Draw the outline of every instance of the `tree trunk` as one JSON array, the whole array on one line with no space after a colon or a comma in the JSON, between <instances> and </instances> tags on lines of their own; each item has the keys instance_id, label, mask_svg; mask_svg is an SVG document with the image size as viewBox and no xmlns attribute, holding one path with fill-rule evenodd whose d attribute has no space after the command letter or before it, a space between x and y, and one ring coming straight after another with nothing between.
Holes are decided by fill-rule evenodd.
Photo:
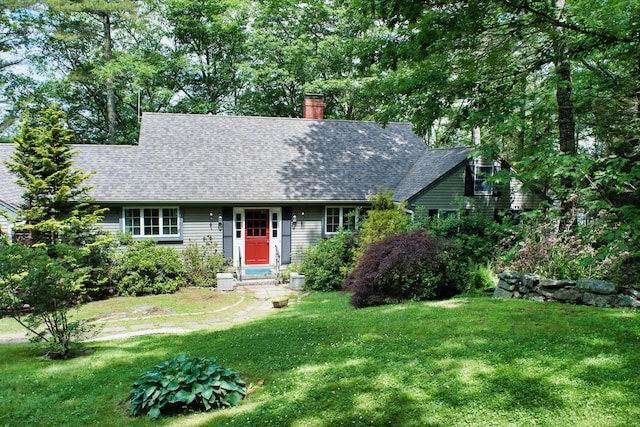
<instances>
[{"instance_id":1,"label":"tree trunk","mask_svg":"<svg viewBox=\"0 0 640 427\"><path fill-rule=\"evenodd\" d=\"M562 28L558 27L555 29L554 44L554 64L556 80L556 98L558 110L558 129L559 133L558 137L560 154L575 157L577 154L577 144L575 132L574 106L572 92L571 67L567 52L566 39ZM562 194L560 194L561 210L564 213L568 212L570 207L566 200L575 187L575 181L574 170L566 176L562 176L560 184ZM558 19L563 21L565 16L564 10L565 4L565 0L556 0L556 6L558 13Z\"/></svg>"},{"instance_id":2,"label":"tree trunk","mask_svg":"<svg viewBox=\"0 0 640 427\"><path fill-rule=\"evenodd\" d=\"M116 110L116 98L113 80L110 75L105 79L105 84L107 99L107 116L108 138L108 144L116 144L116 127L117 123ZM109 14L105 12L102 16L103 20L103 38L104 58L107 63L113 59L112 50L111 27Z\"/></svg>"}]
</instances>

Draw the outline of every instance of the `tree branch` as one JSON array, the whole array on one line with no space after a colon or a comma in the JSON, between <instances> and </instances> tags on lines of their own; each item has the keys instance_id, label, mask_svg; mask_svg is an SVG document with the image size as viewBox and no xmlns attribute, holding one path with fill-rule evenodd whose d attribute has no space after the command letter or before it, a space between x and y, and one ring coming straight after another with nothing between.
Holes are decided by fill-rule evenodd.
<instances>
[{"instance_id":1,"label":"tree branch","mask_svg":"<svg viewBox=\"0 0 640 427\"><path fill-rule=\"evenodd\" d=\"M605 32L581 27L575 24L570 23L549 15L546 13L536 9L530 5L528 1L518 2L507 0L502 0L503 3L508 6L513 8L527 11L555 26L571 30L581 34L593 36L597 37L604 41L612 43L620 42L625 43L633 43L637 42L637 39L632 37L622 37L609 33Z\"/></svg>"}]
</instances>

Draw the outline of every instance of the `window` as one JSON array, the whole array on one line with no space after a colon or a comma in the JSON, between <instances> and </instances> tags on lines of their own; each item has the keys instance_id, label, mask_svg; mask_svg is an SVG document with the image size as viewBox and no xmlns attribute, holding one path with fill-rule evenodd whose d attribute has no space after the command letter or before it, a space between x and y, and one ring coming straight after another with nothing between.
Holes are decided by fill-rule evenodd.
<instances>
[{"instance_id":1,"label":"window","mask_svg":"<svg viewBox=\"0 0 640 427\"><path fill-rule=\"evenodd\" d=\"M242 237L242 214L240 213L236 213L235 218L235 224L236 238L238 238L238 239Z\"/></svg>"},{"instance_id":2,"label":"window","mask_svg":"<svg viewBox=\"0 0 640 427\"><path fill-rule=\"evenodd\" d=\"M271 227L272 231L272 236L273 238L277 238L278 236L278 213L273 212L272 215L272 223Z\"/></svg>"},{"instance_id":3,"label":"window","mask_svg":"<svg viewBox=\"0 0 640 427\"><path fill-rule=\"evenodd\" d=\"M347 230L356 230L359 218L358 217L359 208L354 207L327 207L325 213L325 233L330 234L337 233L340 228L343 228Z\"/></svg>"},{"instance_id":4,"label":"window","mask_svg":"<svg viewBox=\"0 0 640 427\"><path fill-rule=\"evenodd\" d=\"M493 192L493 187L492 183L487 182L487 178L492 177L494 168L491 166L477 166L476 164L474 172L474 195L491 195Z\"/></svg>"},{"instance_id":5,"label":"window","mask_svg":"<svg viewBox=\"0 0 640 427\"><path fill-rule=\"evenodd\" d=\"M179 237L180 233L178 208L124 208L124 233L130 233L135 237Z\"/></svg>"},{"instance_id":6,"label":"window","mask_svg":"<svg viewBox=\"0 0 640 427\"><path fill-rule=\"evenodd\" d=\"M445 219L454 216L454 217L458 217L459 216L459 212L455 210L433 209L429 209L428 211L428 215L429 219L434 219L438 218L441 219Z\"/></svg>"},{"instance_id":7,"label":"window","mask_svg":"<svg viewBox=\"0 0 640 427\"><path fill-rule=\"evenodd\" d=\"M459 215L458 211L454 210L440 210L438 214L439 218L445 219L451 217L458 217Z\"/></svg>"}]
</instances>

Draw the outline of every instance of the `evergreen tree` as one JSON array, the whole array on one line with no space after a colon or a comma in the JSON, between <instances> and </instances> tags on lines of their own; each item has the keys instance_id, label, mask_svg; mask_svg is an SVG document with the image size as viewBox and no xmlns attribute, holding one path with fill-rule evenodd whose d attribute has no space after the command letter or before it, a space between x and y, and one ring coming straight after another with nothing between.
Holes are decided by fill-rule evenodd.
<instances>
[{"instance_id":1,"label":"evergreen tree","mask_svg":"<svg viewBox=\"0 0 640 427\"><path fill-rule=\"evenodd\" d=\"M90 187L83 185L84 181L91 175L80 170L74 170L72 157L75 153L69 145L74 134L64 126L63 112L50 108L33 117L27 117L15 139L16 150L12 156L13 162L7 162L7 166L11 172L17 176L17 183L24 188L23 201L17 213L14 229L21 234L26 234L26 245L31 246L42 244L49 246L62 242L80 246L95 242L98 231L95 225L102 217L105 210L95 205L88 194Z\"/></svg>"},{"instance_id":2,"label":"evergreen tree","mask_svg":"<svg viewBox=\"0 0 640 427\"><path fill-rule=\"evenodd\" d=\"M74 134L66 127L62 112L50 108L32 117L26 117L15 140L15 151L10 162L5 162L10 171L17 176L17 182L24 190L22 203L16 213L13 228L22 238L19 245L0 244L0 315L10 315L30 332L34 341L44 341L56 357L69 358L71 344L88 330L84 323L70 320L68 310L82 301L82 297L89 289L89 284L100 285L100 268L105 264L104 251L108 240L96 226L104 211L95 205L88 195L89 187L82 184L91 175L72 168L74 152L68 144Z\"/></svg>"}]
</instances>

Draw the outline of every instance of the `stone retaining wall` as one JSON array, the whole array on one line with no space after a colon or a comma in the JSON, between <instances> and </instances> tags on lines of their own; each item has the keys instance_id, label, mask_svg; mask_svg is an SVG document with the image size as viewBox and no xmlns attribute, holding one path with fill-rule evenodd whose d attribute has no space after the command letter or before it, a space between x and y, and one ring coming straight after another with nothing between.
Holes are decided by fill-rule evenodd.
<instances>
[{"instance_id":1,"label":"stone retaining wall","mask_svg":"<svg viewBox=\"0 0 640 427\"><path fill-rule=\"evenodd\" d=\"M551 301L575 304L581 304L602 307L640 308L640 290L632 288L620 286L614 283L600 280L565 280L545 279L533 274L523 274L508 271L498 274L499 282L493 293L494 297L527 299L537 301Z\"/></svg>"}]
</instances>

